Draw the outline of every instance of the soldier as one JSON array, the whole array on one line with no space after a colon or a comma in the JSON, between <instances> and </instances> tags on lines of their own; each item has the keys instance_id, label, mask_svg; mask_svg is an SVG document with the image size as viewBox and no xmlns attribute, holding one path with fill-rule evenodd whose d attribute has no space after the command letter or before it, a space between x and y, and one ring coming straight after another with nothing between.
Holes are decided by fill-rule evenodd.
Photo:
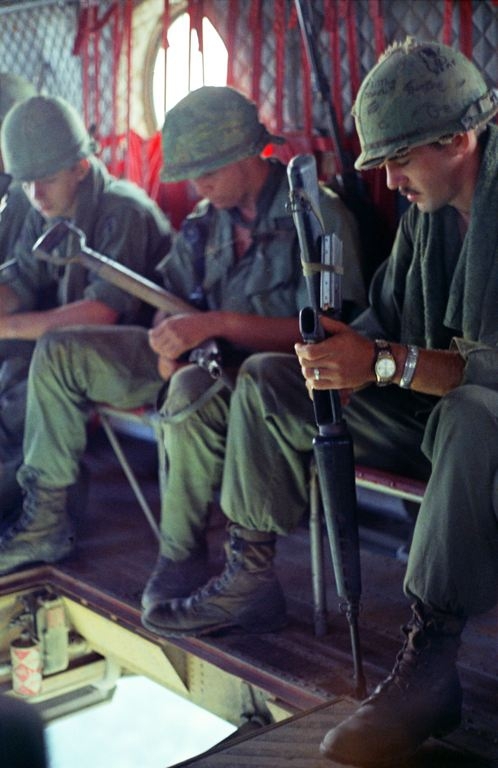
<instances>
[{"instance_id":1,"label":"soldier","mask_svg":"<svg viewBox=\"0 0 498 768\"><path fill-rule=\"evenodd\" d=\"M159 269L166 288L184 299L202 304L207 311L161 318L148 335L143 329L57 332L47 335L36 351L30 374L24 464L18 475L27 493L22 530L12 530L0 542L0 573L34 561L55 561L68 554L73 546L72 524L67 509L67 489L78 475L78 460L86 444L86 415L91 402L108 402L125 409L156 401L162 388L166 396L162 411L167 462L167 483L161 522L162 542L158 560L144 593L142 602L147 609L168 597L186 595L207 578L206 528L209 505L222 481L227 460L227 432L238 430L238 411L232 412L232 401L245 386L248 366L256 351L281 351L280 357L271 356L275 377L285 377L289 367L297 378L300 372L292 347L298 335L298 311L307 298L297 239L291 213L287 210L288 188L285 164L260 156L267 144L281 142L259 121L255 104L231 87L203 87L189 94L167 113L163 128L164 180L190 179L201 198ZM346 254L345 295L353 315L364 303L363 281L360 269L359 239L354 219L335 193L322 189L321 205L325 223L343 240ZM181 363L181 355L212 337L229 342L232 352L227 365L247 357L231 389L196 365Z\"/></svg>"},{"instance_id":2,"label":"soldier","mask_svg":"<svg viewBox=\"0 0 498 768\"><path fill-rule=\"evenodd\" d=\"M379 390L391 404L382 417L382 448L387 442L401 454L411 453L429 461L430 479L417 519L404 582L405 594L412 604L412 615L404 629L406 639L391 673L351 717L325 735L320 751L334 761L358 766L399 765L430 736L443 735L460 725L462 694L456 658L467 618L492 608L498 600L498 232L498 127L489 123L498 111L498 99L474 66L460 53L439 43L420 43L410 39L389 49L364 80L353 108L362 149L356 168L385 167L388 186L406 196L411 205L402 218L390 258L373 279L370 307L352 328L324 320L324 328L332 336L312 349L298 344L297 351L309 389L357 389L373 383L395 385ZM399 431L408 412L399 402L399 417L392 413L393 395L405 394L420 405L426 401L427 420L410 439ZM354 406L363 400L358 392L345 414L355 434L359 418L369 416ZM369 422L374 443L377 431L374 412ZM384 355L383 369L371 362ZM371 339L377 337L390 340L374 344Z\"/></svg>"},{"instance_id":3,"label":"soldier","mask_svg":"<svg viewBox=\"0 0 498 768\"><path fill-rule=\"evenodd\" d=\"M356 456L364 463L430 478L416 524L405 580L405 592L413 604L413 614L405 629L407 639L391 674L353 716L324 736L322 754L338 762L362 766L398 765L428 737L456 728L460 722L462 693L456 665L460 636L468 617L491 608L498 599L498 347L498 185L498 127L489 123L498 111L498 99L466 57L443 44L408 41L393 47L365 79L354 108L362 149L357 168L386 167L388 187L399 190L412 204L401 220L391 256L373 277L369 308L349 326L324 317L323 324L330 337L314 345L297 344L296 350L309 389L354 390L343 412L353 436ZM284 618L283 597L271 564L276 534L289 532L297 523L306 498L305 467L316 429L309 399L292 376L272 375L261 359L244 370L245 379L232 398L232 428L228 433L222 503L230 522L230 548L224 573L186 598L164 602L146 612L143 621L148 628L164 636L198 635L238 624L250 629L276 628Z\"/></svg>"},{"instance_id":4,"label":"soldier","mask_svg":"<svg viewBox=\"0 0 498 768\"><path fill-rule=\"evenodd\" d=\"M143 305L139 301L73 263L63 268L36 260L32 253L32 246L47 226L60 217L71 219L86 235L91 246L143 274L150 275L153 268L169 249L172 231L168 219L142 190L129 182L114 179L93 152L94 144L75 109L61 98L33 96L14 105L8 112L2 125L1 144L6 171L21 185L31 205L23 223L22 232L9 256L15 260L0 286L0 518L19 510L21 493L15 477L21 463L27 377L32 352L37 340L49 329L74 324L97 325L140 321ZM63 243L61 255L69 256L80 247L76 237Z\"/></svg>"},{"instance_id":5,"label":"soldier","mask_svg":"<svg viewBox=\"0 0 498 768\"><path fill-rule=\"evenodd\" d=\"M13 247L19 235L25 217L30 207L30 203L19 184L11 184L4 205L1 209L0 232L0 265L12 254ZM33 85L19 76L8 73L0 73L0 127L7 113L17 102L35 95L36 91ZM4 173L4 167L0 148L0 173Z\"/></svg>"}]
</instances>

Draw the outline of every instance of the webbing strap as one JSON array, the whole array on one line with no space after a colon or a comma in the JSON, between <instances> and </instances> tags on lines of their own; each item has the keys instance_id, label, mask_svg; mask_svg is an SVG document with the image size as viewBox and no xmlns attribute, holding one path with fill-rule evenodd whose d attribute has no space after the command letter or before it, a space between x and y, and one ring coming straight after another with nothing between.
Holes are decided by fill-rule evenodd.
<instances>
[{"instance_id":1,"label":"webbing strap","mask_svg":"<svg viewBox=\"0 0 498 768\"><path fill-rule=\"evenodd\" d=\"M338 265L324 264L320 262L309 262L301 261L304 276L307 277L311 276L317 273L327 272L330 273L334 273L339 275L343 275L344 271L343 267Z\"/></svg>"}]
</instances>

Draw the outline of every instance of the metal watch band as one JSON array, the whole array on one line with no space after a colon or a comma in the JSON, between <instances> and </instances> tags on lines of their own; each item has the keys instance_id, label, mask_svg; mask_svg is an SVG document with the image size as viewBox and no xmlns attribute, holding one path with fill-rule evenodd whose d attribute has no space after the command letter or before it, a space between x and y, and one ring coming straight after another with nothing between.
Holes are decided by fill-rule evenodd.
<instances>
[{"instance_id":1,"label":"metal watch band","mask_svg":"<svg viewBox=\"0 0 498 768\"><path fill-rule=\"evenodd\" d=\"M399 385L402 388L410 388L415 372L419 355L419 347L412 345L407 345L407 354L404 366Z\"/></svg>"}]
</instances>

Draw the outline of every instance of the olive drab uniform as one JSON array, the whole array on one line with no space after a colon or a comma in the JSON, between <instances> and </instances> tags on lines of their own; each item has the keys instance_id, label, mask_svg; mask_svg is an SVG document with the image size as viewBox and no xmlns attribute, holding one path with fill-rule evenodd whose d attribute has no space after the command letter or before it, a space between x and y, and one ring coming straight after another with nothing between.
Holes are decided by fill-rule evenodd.
<instances>
[{"instance_id":1,"label":"olive drab uniform","mask_svg":"<svg viewBox=\"0 0 498 768\"><path fill-rule=\"evenodd\" d=\"M15 245L18 239L26 217L31 207L30 203L20 185L11 183L6 195L5 208L0 209L0 267L12 258ZM0 282L8 281L8 274L5 270L5 273L0 272Z\"/></svg>"},{"instance_id":2,"label":"olive drab uniform","mask_svg":"<svg viewBox=\"0 0 498 768\"><path fill-rule=\"evenodd\" d=\"M78 460L86 444L86 408L89 402L110 402L118 407L131 408L155 402L164 384L157 372L157 358L150 348L145 329L111 327L107 328L53 331L40 342L33 363L28 396L29 405L25 444L25 464L20 474L34 470L44 487L70 486L78 477ZM232 230L234 213L216 209L205 201L200 202L188 220L208 227L204 264L199 267L190 243L180 231L170 252L158 268L166 288L189 301L197 294L201 282L206 308L277 317L296 316L306 300L306 292L291 213L287 210L288 188L285 165L269 160L271 171L261 195L258 217L253 230L253 244L241 260L235 260ZM224 445L226 440L231 391L196 365L188 365L174 374L168 386L161 410L168 463L168 480L161 524L165 538L173 550L187 550L204 526L207 509L215 487L221 483ZM326 225L333 228L344 241L346 254L344 295L357 309L365 305L356 227L351 216L335 193L322 191L321 206ZM294 355L283 355L284 360L297 372L298 368ZM237 361L247 354L247 350L234 350Z\"/></svg>"},{"instance_id":3,"label":"olive drab uniform","mask_svg":"<svg viewBox=\"0 0 498 768\"><path fill-rule=\"evenodd\" d=\"M324 734L319 752L335 762L366 766L405 763L429 737L445 735L460 726L463 695L457 662L462 635L468 618L491 608L498 599L498 428L498 256L497 127L490 122L498 110L498 98L471 61L450 46L408 38L390 47L362 82L353 110L362 150L354 166L361 169L387 164L388 176L405 190L413 187L420 192L400 222L391 258L375 277L371 292L371 309L358 324L365 332L409 344L399 390L411 395L404 379L411 351L419 346L438 350L456 346L464 364L460 383L435 401L420 437L420 449L430 464L430 477L415 525L404 582L405 593L411 604L411 617L403 627L404 641L390 673L351 715ZM435 153L441 153L441 202L431 195L440 181L425 161ZM383 410L371 413L371 431L384 431ZM431 379L426 355L419 382ZM443 371L439 385L445 381L444 355L434 354ZM400 456L418 449L400 443ZM357 402L346 417L352 422Z\"/></svg>"},{"instance_id":4,"label":"olive drab uniform","mask_svg":"<svg viewBox=\"0 0 498 768\"><path fill-rule=\"evenodd\" d=\"M171 242L172 230L166 217L144 192L131 183L114 179L96 157L90 157L91 170L79 186L77 211L74 220L75 225L85 233L88 245L143 275L151 276L153 269L168 250ZM5 279L20 299L20 313L60 306L83 299L102 301L118 312L120 323L148 323L152 313L138 300L75 263L63 267L38 260L32 253L32 245L48 225L34 208L29 208L21 234L12 253L17 263L8 272ZM25 417L27 377L35 342L18 340L0 340L0 513L20 500L15 474L22 461L22 443ZM70 235L60 246L59 255L68 257L78 251L78 239Z\"/></svg>"},{"instance_id":5,"label":"olive drab uniform","mask_svg":"<svg viewBox=\"0 0 498 768\"><path fill-rule=\"evenodd\" d=\"M379 268L370 287L370 307L351 324L370 338L383 338L431 348L447 348L455 344L467 362L462 385L440 399L394 386L379 388L374 385L357 392L343 412L351 432L357 459L369 465L431 479L418 516L406 580L406 591L451 613L469 615L489 609L498 599L498 541L496 535L498 508L498 442L496 438L498 411L498 247L496 221L489 218L488 210L498 210L498 190L494 182L498 168L498 127L491 125L482 139L484 147L483 161L475 195L469 231L463 244L454 223L455 211L448 206L432 214L421 214L414 205L404 214L390 258ZM246 528L287 533L297 524L307 498L306 482L309 452L316 429L308 396L299 385L300 373L291 378L271 375L265 355L248 370L244 388L238 387L237 400L232 399L233 446L227 445L222 506L229 519ZM294 401L286 412L279 409L280 396L286 397L289 388L294 390ZM436 269L437 263L445 263L444 273ZM241 473L240 466L253 469ZM428 543L437 539L437 548Z\"/></svg>"}]
</instances>

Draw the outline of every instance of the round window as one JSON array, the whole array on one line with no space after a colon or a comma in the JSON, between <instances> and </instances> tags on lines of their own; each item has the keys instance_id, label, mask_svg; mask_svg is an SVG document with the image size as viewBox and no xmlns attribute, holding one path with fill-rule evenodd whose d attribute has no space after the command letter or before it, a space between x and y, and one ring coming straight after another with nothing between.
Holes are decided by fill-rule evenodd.
<instances>
[{"instance_id":1,"label":"round window","mask_svg":"<svg viewBox=\"0 0 498 768\"><path fill-rule=\"evenodd\" d=\"M203 85L226 85L228 54L225 43L207 16L202 18L203 52L200 52L196 32L190 32L190 18L188 13L182 12L170 25L167 35L168 45L166 52L163 42L163 35L161 27L156 30L156 39L149 73L149 99L148 120L154 124L150 126L154 131L162 126L165 113L187 94Z\"/></svg>"}]
</instances>

